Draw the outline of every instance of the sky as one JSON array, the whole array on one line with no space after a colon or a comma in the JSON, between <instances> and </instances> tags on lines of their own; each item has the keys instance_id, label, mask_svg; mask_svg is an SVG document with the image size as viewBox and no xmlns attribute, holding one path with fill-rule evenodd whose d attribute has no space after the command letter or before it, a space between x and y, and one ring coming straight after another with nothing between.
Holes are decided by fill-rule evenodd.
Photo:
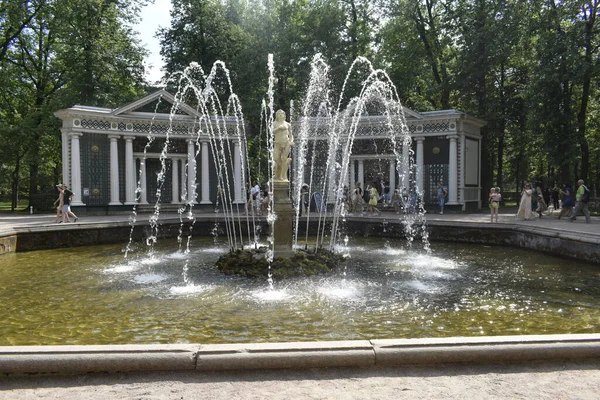
<instances>
[{"instance_id":1,"label":"sky","mask_svg":"<svg viewBox=\"0 0 600 400\"><path fill-rule=\"evenodd\" d=\"M153 83L161 78L162 74L161 69L164 63L161 58L159 41L154 37L159 27L169 27L171 19L170 16L171 4L171 0L154 0L154 4L147 5L141 12L141 22L134 27L139 33L139 37L144 46L150 53L144 62L147 68L146 77L149 82Z\"/></svg>"}]
</instances>

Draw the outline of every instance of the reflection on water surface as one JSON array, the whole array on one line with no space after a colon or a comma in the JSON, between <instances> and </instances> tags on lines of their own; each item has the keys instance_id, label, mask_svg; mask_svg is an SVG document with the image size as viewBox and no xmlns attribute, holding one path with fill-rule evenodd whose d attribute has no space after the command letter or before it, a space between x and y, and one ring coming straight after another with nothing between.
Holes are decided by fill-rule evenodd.
<instances>
[{"instance_id":1,"label":"reflection on water surface","mask_svg":"<svg viewBox=\"0 0 600 400\"><path fill-rule=\"evenodd\" d=\"M193 239L190 253L176 251L176 242L161 242L152 257L139 253L124 259L121 245L78 248L11 254L0 257L0 345L107 344L140 343L213 343L334 340L560 333L600 333L600 267L513 248L435 243L430 255L419 249L404 249L405 243L376 240L356 240L346 249L351 258L347 267L332 275L278 282L270 289L267 281L253 281L219 274L211 265L227 248L225 243L215 245L212 239Z\"/></svg>"}]
</instances>

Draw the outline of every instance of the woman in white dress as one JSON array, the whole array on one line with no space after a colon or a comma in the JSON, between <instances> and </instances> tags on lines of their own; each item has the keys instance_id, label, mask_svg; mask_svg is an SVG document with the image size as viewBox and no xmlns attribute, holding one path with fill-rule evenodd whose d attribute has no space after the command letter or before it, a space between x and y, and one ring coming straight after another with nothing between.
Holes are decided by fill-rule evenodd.
<instances>
[{"instance_id":1,"label":"woman in white dress","mask_svg":"<svg viewBox=\"0 0 600 400\"><path fill-rule=\"evenodd\" d=\"M524 187L521 194L521 199L517 215L517 218L521 220L530 220L533 214L532 211L532 199L533 191L530 184L528 182Z\"/></svg>"}]
</instances>

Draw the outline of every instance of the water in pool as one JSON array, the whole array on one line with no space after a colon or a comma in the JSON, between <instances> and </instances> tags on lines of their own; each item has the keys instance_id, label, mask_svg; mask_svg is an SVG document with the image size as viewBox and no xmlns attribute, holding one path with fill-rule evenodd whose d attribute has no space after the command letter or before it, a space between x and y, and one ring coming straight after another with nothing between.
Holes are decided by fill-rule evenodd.
<instances>
[{"instance_id":1,"label":"water in pool","mask_svg":"<svg viewBox=\"0 0 600 400\"><path fill-rule=\"evenodd\" d=\"M189 255L175 250L176 242L161 241L152 257L139 253L124 259L121 245L62 249L3 255L0 262L0 345L38 345L154 343L214 343L300 341L566 333L600 333L600 267L515 248L435 243L429 255L420 249L405 249L403 243L380 239L356 240L346 250L350 257L346 267L331 275L276 282L271 290L266 279L254 281L220 274L213 266L214 261L227 250L227 244L200 237L193 240Z\"/></svg>"}]
</instances>

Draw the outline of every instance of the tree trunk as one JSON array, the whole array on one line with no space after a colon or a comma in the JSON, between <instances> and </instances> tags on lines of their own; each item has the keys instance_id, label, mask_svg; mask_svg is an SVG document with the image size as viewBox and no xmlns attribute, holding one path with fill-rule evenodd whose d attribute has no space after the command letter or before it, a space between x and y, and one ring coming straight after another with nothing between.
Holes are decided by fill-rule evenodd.
<instances>
[{"instance_id":1,"label":"tree trunk","mask_svg":"<svg viewBox=\"0 0 600 400\"><path fill-rule=\"evenodd\" d=\"M522 156L522 152L520 152L517 158L515 175L515 199L517 199L517 205L519 201L519 195L521 187L520 182L521 182L520 175L520 168Z\"/></svg>"},{"instance_id":2,"label":"tree trunk","mask_svg":"<svg viewBox=\"0 0 600 400\"><path fill-rule=\"evenodd\" d=\"M504 142L504 132L500 132L500 137L498 138L497 161L497 177L496 181L498 186L501 188L503 187L503 164Z\"/></svg>"},{"instance_id":3,"label":"tree trunk","mask_svg":"<svg viewBox=\"0 0 600 400\"><path fill-rule=\"evenodd\" d=\"M501 189L503 186L503 161L504 145L506 125L506 117L507 113L506 106L505 83L505 70L504 63L501 63L500 68L500 100L501 116L499 120L498 127L498 137L497 160L497 184Z\"/></svg>"},{"instance_id":4,"label":"tree trunk","mask_svg":"<svg viewBox=\"0 0 600 400\"><path fill-rule=\"evenodd\" d=\"M441 51L438 36L437 28L433 14L433 2L426 1L427 13L427 20L418 5L415 6L415 13L413 18L415 22L417 31L422 42L431 67L433 76L435 81L438 86L440 94L440 104L432 104L443 109L448 109L452 108L450 102L450 87L447 69L441 55Z\"/></svg>"},{"instance_id":5,"label":"tree trunk","mask_svg":"<svg viewBox=\"0 0 600 400\"><path fill-rule=\"evenodd\" d=\"M485 119L492 118L487 114L488 108L487 109L488 102L486 80L489 73L489 66L486 42L483 37L479 37L476 46L477 58L480 62L479 67L475 73L474 79L475 85L474 89L476 98L478 103L478 117ZM484 188L490 188L493 184L493 175L494 155L491 151L491 134L489 125L482 128L481 133L482 137L481 141L483 161L481 159L481 182ZM478 0L478 10L476 18L474 22L474 29L483 33L487 24L487 20L485 10L485 3ZM484 189L481 193L481 198L483 202L487 201L487 193Z\"/></svg>"},{"instance_id":6,"label":"tree trunk","mask_svg":"<svg viewBox=\"0 0 600 400\"><path fill-rule=\"evenodd\" d=\"M38 207L37 201L38 189L38 171L39 167L38 162L32 162L29 166L30 175L29 184L29 207L33 206L36 210Z\"/></svg>"},{"instance_id":7,"label":"tree trunk","mask_svg":"<svg viewBox=\"0 0 600 400\"><path fill-rule=\"evenodd\" d=\"M589 102L593 63L593 54L594 48L593 41L594 31L593 33L596 18L597 6L597 2L590 2L588 11L584 9L584 16L586 19L584 41L585 50L583 68L583 81L580 108L577 118L577 132L581 148L581 173L580 178L587 182L589 171L589 145L586 138L586 124L587 110Z\"/></svg>"},{"instance_id":8,"label":"tree trunk","mask_svg":"<svg viewBox=\"0 0 600 400\"><path fill-rule=\"evenodd\" d=\"M18 154L16 157L15 167L12 173L11 186L12 191L11 198L11 211L15 211L18 206L19 196L19 184L20 162L20 158L21 158Z\"/></svg>"}]
</instances>

